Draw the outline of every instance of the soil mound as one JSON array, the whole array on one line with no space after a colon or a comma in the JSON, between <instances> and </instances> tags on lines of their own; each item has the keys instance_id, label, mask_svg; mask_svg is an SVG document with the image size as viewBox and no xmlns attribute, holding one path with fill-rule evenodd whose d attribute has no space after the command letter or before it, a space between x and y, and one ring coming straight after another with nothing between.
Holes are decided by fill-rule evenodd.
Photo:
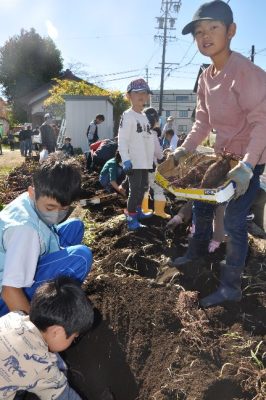
<instances>
[{"instance_id":1,"label":"soil mound","mask_svg":"<svg viewBox=\"0 0 266 400\"><path fill-rule=\"evenodd\" d=\"M204 310L199 308L198 300L215 289L219 283L219 264L224 256L224 245L212 255L179 271L168 267L167 258L183 255L189 242L186 228L181 226L174 232L167 232L165 228L166 222L155 216L145 222L146 227L136 232L128 232L123 214L126 200L118 198L109 203L83 208L77 205L75 213L85 220L86 228L85 242L92 248L94 256L93 268L84 284L84 288L95 307L95 322L92 331L65 352L64 356L70 367L69 377L72 384L84 399L97 400L177 400L262 400L266 398L265 342L266 322L266 309L265 282L266 274L265 253L266 241L249 236L250 250L243 278L243 299L237 304L227 304ZM6 203L18 194L31 175L33 166L28 162L7 179L8 192L2 192L2 202ZM82 198L88 198L100 190L96 173L89 175L83 173ZM168 212L175 212L181 205L170 199ZM161 277L168 274L170 278L162 283Z\"/></svg>"}]
</instances>

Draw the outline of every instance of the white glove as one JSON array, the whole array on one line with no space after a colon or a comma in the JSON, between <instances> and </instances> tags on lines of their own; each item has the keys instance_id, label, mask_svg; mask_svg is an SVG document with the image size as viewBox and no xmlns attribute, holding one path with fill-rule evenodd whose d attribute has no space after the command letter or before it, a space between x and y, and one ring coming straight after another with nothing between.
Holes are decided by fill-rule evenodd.
<instances>
[{"instance_id":1,"label":"white glove","mask_svg":"<svg viewBox=\"0 0 266 400\"><path fill-rule=\"evenodd\" d=\"M240 161L239 162L233 169L231 169L227 175L227 178L231 180L236 183L235 193L235 197L236 199L241 196L244 195L248 188L250 183L250 180L253 176L253 174L251 166L247 163Z\"/></svg>"},{"instance_id":2,"label":"white glove","mask_svg":"<svg viewBox=\"0 0 266 400\"><path fill-rule=\"evenodd\" d=\"M177 147L174 152L169 155L168 154L168 158L173 158L173 161L175 165L178 165L182 158L186 156L188 153L188 151L183 147Z\"/></svg>"},{"instance_id":3,"label":"white glove","mask_svg":"<svg viewBox=\"0 0 266 400\"><path fill-rule=\"evenodd\" d=\"M182 217L177 214L178 215L174 216L168 223L167 222L166 229L170 230L174 230L177 226L183 222L183 221Z\"/></svg>"}]
</instances>

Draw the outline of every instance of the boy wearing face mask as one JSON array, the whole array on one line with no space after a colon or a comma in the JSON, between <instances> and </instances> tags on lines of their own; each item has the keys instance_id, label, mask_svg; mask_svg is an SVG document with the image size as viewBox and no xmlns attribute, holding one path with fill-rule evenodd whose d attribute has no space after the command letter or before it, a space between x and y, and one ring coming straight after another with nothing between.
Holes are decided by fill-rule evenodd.
<instances>
[{"instance_id":1,"label":"boy wearing face mask","mask_svg":"<svg viewBox=\"0 0 266 400\"><path fill-rule=\"evenodd\" d=\"M69 219L63 222L69 213L71 203L79 198L81 178L79 167L75 160L63 158L61 154L53 153L39 168L33 175L33 186L28 187L28 192L22 194L3 209L0 214L0 316L4 315L9 311L21 310L28 313L31 299L38 286L45 281L52 279L60 275L70 276L82 283L89 272L92 264L92 254L89 248L80 244L82 240L84 231L84 225L79 219Z\"/></svg>"}]
</instances>

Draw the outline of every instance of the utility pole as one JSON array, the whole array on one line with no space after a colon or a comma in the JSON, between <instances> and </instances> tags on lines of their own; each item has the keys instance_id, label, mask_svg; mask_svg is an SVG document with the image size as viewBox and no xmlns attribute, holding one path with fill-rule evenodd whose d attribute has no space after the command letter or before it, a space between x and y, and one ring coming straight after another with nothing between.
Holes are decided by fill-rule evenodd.
<instances>
[{"instance_id":1,"label":"utility pole","mask_svg":"<svg viewBox=\"0 0 266 400\"><path fill-rule=\"evenodd\" d=\"M146 75L146 80L148 84L149 76L148 69L147 65L145 69Z\"/></svg>"},{"instance_id":2,"label":"utility pole","mask_svg":"<svg viewBox=\"0 0 266 400\"><path fill-rule=\"evenodd\" d=\"M251 53L251 60L254 64L255 49L255 46L253 45L252 44Z\"/></svg>"},{"instance_id":3,"label":"utility pole","mask_svg":"<svg viewBox=\"0 0 266 400\"><path fill-rule=\"evenodd\" d=\"M158 39L162 42L163 48L162 52L161 75L160 87L159 104L159 108L158 113L160 117L162 113L163 97L164 86L165 70L166 48L168 40L172 39L176 40L176 37L168 36L168 31L177 29L173 26L175 25L176 18L172 17L173 13L178 13L181 6L181 0L176 1L172 0L162 0L161 11L162 11L162 15L156 18L159 25L156 29L163 30L163 35L155 35L154 39Z\"/></svg>"},{"instance_id":4,"label":"utility pole","mask_svg":"<svg viewBox=\"0 0 266 400\"><path fill-rule=\"evenodd\" d=\"M149 76L148 67L147 65L145 69L146 75L146 81L148 84L149 80ZM147 106L150 107L150 102L151 96L149 96L149 100L148 101Z\"/></svg>"}]
</instances>

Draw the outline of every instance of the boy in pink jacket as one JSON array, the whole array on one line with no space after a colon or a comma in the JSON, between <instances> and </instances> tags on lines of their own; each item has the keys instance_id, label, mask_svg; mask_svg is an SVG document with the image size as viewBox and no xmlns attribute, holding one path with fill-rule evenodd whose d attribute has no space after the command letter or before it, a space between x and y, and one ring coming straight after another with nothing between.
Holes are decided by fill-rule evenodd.
<instances>
[{"instance_id":1,"label":"boy in pink jacket","mask_svg":"<svg viewBox=\"0 0 266 400\"><path fill-rule=\"evenodd\" d=\"M236 26L231 8L224 1L216 0L204 4L196 11L191 22L184 27L182 34L192 34L201 53L211 59L212 63L201 75L199 80L196 119L191 131L182 146L177 148L173 155L174 160L177 164L183 156L194 151L212 129L216 129L215 153L220 153L224 152L233 153L240 157L241 161L228 174L228 178L235 183L235 197L226 205L224 225L228 238L225 260L221 264L220 284L217 290L213 293L201 300L201 306L206 307L222 303L226 301L241 301L241 276L245 263L248 248L247 231L247 215L256 195L259 185L259 176L263 173L266 156L266 72L241 55L230 49L230 42L236 32ZM177 267L206 254L212 232L212 223L215 206L207 203L195 201L193 207L195 222L195 233L189 243L188 249L185 255L174 260L173 264Z\"/></svg>"}]
</instances>

